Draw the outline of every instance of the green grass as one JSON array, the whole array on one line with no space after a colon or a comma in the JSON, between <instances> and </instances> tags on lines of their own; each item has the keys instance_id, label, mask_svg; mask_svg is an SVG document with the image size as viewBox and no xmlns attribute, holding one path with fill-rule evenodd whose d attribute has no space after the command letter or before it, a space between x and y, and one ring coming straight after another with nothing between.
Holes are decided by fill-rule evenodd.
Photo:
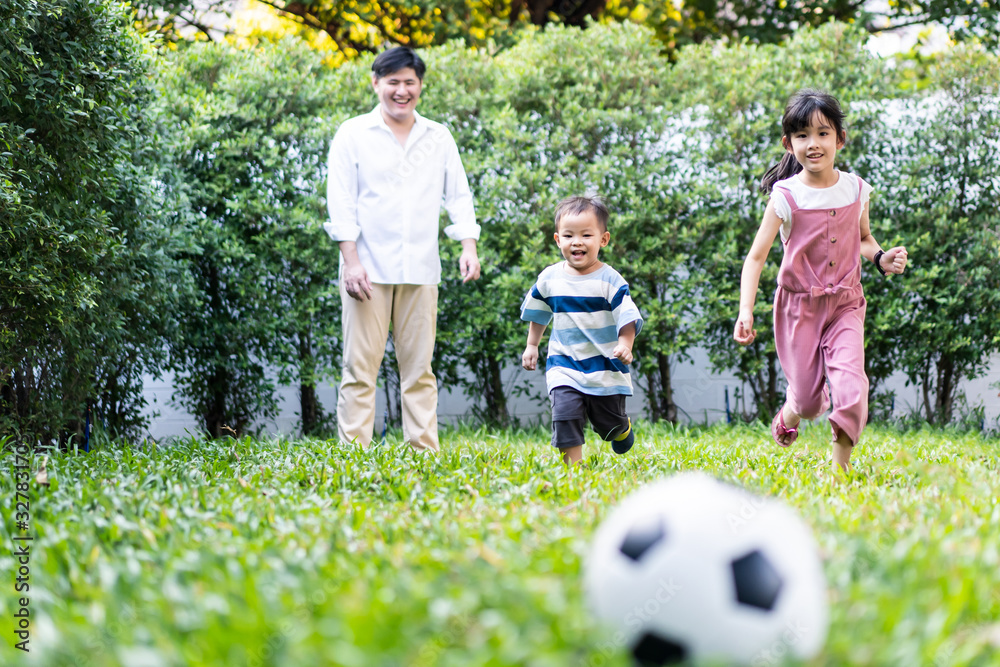
<instances>
[{"instance_id":1,"label":"green grass","mask_svg":"<svg viewBox=\"0 0 1000 667\"><path fill-rule=\"evenodd\" d=\"M585 465L571 471L559 465L543 431L498 434L468 429L444 434L441 456L419 455L397 445L361 450L320 441L190 439L148 451L109 446L87 454L49 454L47 489L32 482L31 663L50 665L337 665L370 667L476 665L629 665L629 661L587 612L581 587L582 564L592 532L617 501L644 483L681 470L700 469L791 504L811 524L822 552L831 600L831 632L816 665L1000 665L1000 450L996 441L950 432L869 429L855 454L855 473L841 481L830 473L826 424L809 425L790 452L772 445L765 425L684 430L641 424L636 450L620 458L596 440L587 443ZM0 585L1 665L27 662L12 646L16 600L12 575ZM13 455L7 450L0 476L3 539L14 544ZM0 553L0 572L16 570L9 549Z\"/></svg>"}]
</instances>

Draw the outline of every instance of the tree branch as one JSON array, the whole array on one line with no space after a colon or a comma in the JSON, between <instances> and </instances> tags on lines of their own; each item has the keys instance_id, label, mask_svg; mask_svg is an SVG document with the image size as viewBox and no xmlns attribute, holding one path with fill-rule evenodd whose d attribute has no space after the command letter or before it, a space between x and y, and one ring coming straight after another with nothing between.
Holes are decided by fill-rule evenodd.
<instances>
[{"instance_id":1,"label":"tree branch","mask_svg":"<svg viewBox=\"0 0 1000 667\"><path fill-rule=\"evenodd\" d=\"M261 4L271 7L278 12L281 17L307 27L326 33L336 45L339 51L344 52L350 48L360 51L369 49L341 39L338 33L342 28L342 24L332 20L324 22L319 16L310 13L305 5L300 2L296 2L280 5L272 0L256 0Z\"/></svg>"},{"instance_id":2,"label":"tree branch","mask_svg":"<svg viewBox=\"0 0 1000 667\"><path fill-rule=\"evenodd\" d=\"M210 32L211 29L207 26L198 21L196 16L192 16L191 18L186 17L182 14L178 13L176 18L183 21L185 25L195 28L201 32L211 42L215 42L215 41ZM218 32L224 32L226 31L218 30Z\"/></svg>"}]
</instances>

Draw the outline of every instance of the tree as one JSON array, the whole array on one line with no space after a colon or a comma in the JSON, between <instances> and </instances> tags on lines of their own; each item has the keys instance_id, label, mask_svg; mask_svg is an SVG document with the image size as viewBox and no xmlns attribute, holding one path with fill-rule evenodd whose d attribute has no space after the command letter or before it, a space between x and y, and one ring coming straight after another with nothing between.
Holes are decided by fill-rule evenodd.
<instances>
[{"instance_id":1,"label":"tree","mask_svg":"<svg viewBox=\"0 0 1000 667\"><path fill-rule=\"evenodd\" d=\"M638 22L653 28L667 53L676 58L681 47L710 40L737 43L744 40L760 44L784 42L800 29L820 26L831 21L853 23L872 33L925 24L943 25L954 40L977 39L994 48L1000 41L1000 8L997 3L961 0L904 1L887 3L862 0L801 0L793 3L769 0L684 0L678 3L649 0L577 0L568 3L551 0L421 0L414 2L373 2L369 0L257 0L302 29L327 34L343 58L375 52L387 44L426 47L461 38L467 46L485 46L491 42L505 46L513 45L517 29L553 23L585 28L589 19ZM213 12L231 12L232 0L137 0L141 25L176 39L181 28L193 29L201 38L213 35L207 17Z\"/></svg>"},{"instance_id":2,"label":"tree","mask_svg":"<svg viewBox=\"0 0 1000 667\"><path fill-rule=\"evenodd\" d=\"M185 289L175 257L183 243L183 231L168 229L163 213L173 205L159 193L155 179L155 156L162 148L153 137L150 120L149 50L117 7L105 2L34 1L12 0L0 12L0 163L0 423L27 440L64 443L83 434L86 411L90 408L116 435L137 435L144 426L141 375L161 371L176 309Z\"/></svg>"},{"instance_id":3,"label":"tree","mask_svg":"<svg viewBox=\"0 0 1000 667\"><path fill-rule=\"evenodd\" d=\"M443 44L454 39L462 39L468 46L484 46L491 41L511 46L517 28L531 25L542 26L554 20L571 25L582 26L588 18L596 17L606 0L581 0L571 3L558 3L553 0L419 0L415 2L373 2L368 0L256 0L260 5L268 7L291 24L303 28L303 33L316 32L327 35L341 56L350 59L365 53L376 53L387 45L405 45L417 48ZM148 31L156 32L173 41L181 39L184 30L203 39L210 39L220 31L209 23L211 14L232 16L235 6L232 0L137 0L137 21Z\"/></svg>"},{"instance_id":4,"label":"tree","mask_svg":"<svg viewBox=\"0 0 1000 667\"><path fill-rule=\"evenodd\" d=\"M721 41L734 44L744 41L761 44L782 43L797 30L808 27L817 27L832 20L843 22L866 21L865 2L856 0L805 0L797 2L779 2L755 0L686 0L680 3L659 3L646 0L620 0L610 5L606 13L619 19L630 17L642 17L643 22L652 27L669 52L676 58L681 47L691 44L700 44L708 40Z\"/></svg>"},{"instance_id":5,"label":"tree","mask_svg":"<svg viewBox=\"0 0 1000 667\"><path fill-rule=\"evenodd\" d=\"M326 151L333 130L326 106L337 100L319 56L300 43L289 41L243 52L224 45L200 45L180 52L163 71L160 126L180 128L180 143L173 158L177 187L185 193L196 221L196 250L186 255L199 295L199 307L187 312L181 323L181 340L172 350L172 368L178 372L178 401L203 420L206 430L215 438L228 429L239 434L255 422L273 417L277 412L276 383L298 382L304 432L315 432L324 420L315 400L315 382L331 373L339 359L339 300L336 296L337 254L320 226L326 214L321 197Z\"/></svg>"},{"instance_id":6,"label":"tree","mask_svg":"<svg viewBox=\"0 0 1000 667\"><path fill-rule=\"evenodd\" d=\"M935 24L945 27L952 38L961 41L976 39L995 47L1000 37L1000 8L994 3L959 0L935 0L891 2L873 2L862 0L802 0L795 2L777 2L766 0L685 0L679 3L661 3L644 0L610 0L603 16L622 20L639 20L655 29L658 37L675 57L678 49L688 44L698 44L711 40L734 44L744 41L761 44L784 43L799 30L810 27L816 28L832 21L855 24L872 33L897 30L911 26Z\"/></svg>"},{"instance_id":7,"label":"tree","mask_svg":"<svg viewBox=\"0 0 1000 667\"><path fill-rule=\"evenodd\" d=\"M636 343L636 370L651 388L649 401L657 418L675 419L669 372L671 360L682 356L691 340L682 316L690 301L680 297L687 283L681 276L687 210L675 175L677 157L661 140L671 116L664 110L666 66L648 29L633 25L594 25L583 43L574 29L557 27L525 37L518 45L490 59L449 51L428 70L445 72L450 94L439 99L432 86L427 94L428 112L443 115L455 129L474 191L482 230L483 278L463 287L453 275L443 280L438 349L439 375L477 400L480 414L488 423L504 425L510 422L506 398L522 389L519 372L509 370L518 363L525 344L526 326L520 319L520 303L542 268L560 259L552 239L554 206L564 197L594 190L606 199L612 211L612 242L603 257L630 281L636 301L648 320Z\"/></svg>"},{"instance_id":8,"label":"tree","mask_svg":"<svg viewBox=\"0 0 1000 667\"><path fill-rule=\"evenodd\" d=\"M504 152L505 144L496 134L494 120L503 103L499 64L484 49L469 50L459 41L426 51L428 69L420 112L446 125L456 139L475 199L477 217L484 230L477 249L483 266L480 280L463 283L457 269L461 246L453 241L442 240L441 251L443 272L439 292L439 308L434 369L441 387L459 387L474 401L473 409L486 424L509 426L507 403L509 388L502 375L510 360L509 343L516 325L510 322L506 298L511 277L505 274L504 249L514 242L507 234L517 235L516 231L493 225L493 196L490 168L493 157Z\"/></svg>"},{"instance_id":9,"label":"tree","mask_svg":"<svg viewBox=\"0 0 1000 667\"><path fill-rule=\"evenodd\" d=\"M205 40L213 41L221 31L219 25L220 19L230 17L239 5L238 0L132 0L131 5L134 11L135 24L143 32L157 35L168 43L173 43L184 39Z\"/></svg>"},{"instance_id":10,"label":"tree","mask_svg":"<svg viewBox=\"0 0 1000 667\"><path fill-rule=\"evenodd\" d=\"M949 52L931 72L931 85L922 96L893 102L886 110L884 125L867 160L879 194L871 205L873 228L885 247L903 243L912 258L907 272L888 281L869 270L870 329L873 334L868 357L878 363L905 371L908 382L920 387L925 418L932 424L946 425L954 418L960 380L981 376L987 369L991 356L1000 350L1000 216L996 208L1000 184L1000 59L970 46Z\"/></svg>"},{"instance_id":11,"label":"tree","mask_svg":"<svg viewBox=\"0 0 1000 667\"><path fill-rule=\"evenodd\" d=\"M881 13L873 13L869 22L870 29L897 29L905 27L932 24L939 24L947 29L952 39L963 42L978 41L990 48L996 48L1000 42L1000 6L995 2L970 2L966 0L898 0L889 4L889 8Z\"/></svg>"}]
</instances>

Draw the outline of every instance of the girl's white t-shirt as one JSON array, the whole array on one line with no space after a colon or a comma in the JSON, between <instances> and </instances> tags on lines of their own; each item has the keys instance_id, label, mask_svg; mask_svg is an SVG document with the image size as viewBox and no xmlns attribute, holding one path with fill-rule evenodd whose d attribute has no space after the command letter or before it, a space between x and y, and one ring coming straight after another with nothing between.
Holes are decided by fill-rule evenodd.
<instances>
[{"instance_id":1,"label":"girl's white t-shirt","mask_svg":"<svg viewBox=\"0 0 1000 667\"><path fill-rule=\"evenodd\" d=\"M837 170L838 182L827 188L815 188L806 185L796 176L776 182L770 196L774 206L774 211L783 222L780 232L783 241L787 240L791 231L791 208L784 194L776 188L783 187L790 191L798 208L810 210L817 209L837 208L849 205L856 200L858 193L858 176ZM868 200L873 188L865 181L861 194L862 207Z\"/></svg>"}]
</instances>

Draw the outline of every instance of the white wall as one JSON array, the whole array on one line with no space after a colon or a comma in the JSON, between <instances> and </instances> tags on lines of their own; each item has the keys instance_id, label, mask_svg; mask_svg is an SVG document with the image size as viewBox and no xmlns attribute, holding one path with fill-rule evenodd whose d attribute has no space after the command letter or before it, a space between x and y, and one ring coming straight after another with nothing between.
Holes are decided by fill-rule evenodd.
<instances>
[{"instance_id":1,"label":"white wall","mask_svg":"<svg viewBox=\"0 0 1000 667\"><path fill-rule=\"evenodd\" d=\"M725 397L728 389L730 405L735 412L735 390L742 389L734 376L709 374L707 356L700 349L694 355L691 363L676 364L673 373L674 396L682 419L699 423L719 421L726 418ZM159 413L151 422L149 433L154 439L200 432L200 424L191 414L170 405L172 378L168 376L162 379L147 378L144 393L149 403L147 414ZM1000 354L991 362L991 370L986 377L962 383L969 406L984 405L987 426L995 430L1000 427L1000 388L994 385L1000 382ZM280 391L282 412L276 420L261 425L266 433L295 434L298 405L297 387L287 387ZM439 417L442 422L451 423L468 416L471 403L456 389L453 393L442 389L439 399ZM905 377L898 373L887 382L887 388L896 390L895 414L902 415L915 411L920 404L919 387L905 386ZM524 398L513 399L509 407L510 414L523 422L548 419L547 405L540 406ZM318 397L325 410L333 412L336 406L336 387L325 385L318 388ZM637 388L636 395L629 399L628 408L631 414L642 417L646 407L644 394ZM512 365L505 379L510 380L512 374L533 378L535 386L544 394L544 376L537 372L529 374ZM381 432L385 404L384 395L380 389L376 410L376 435Z\"/></svg>"}]
</instances>

